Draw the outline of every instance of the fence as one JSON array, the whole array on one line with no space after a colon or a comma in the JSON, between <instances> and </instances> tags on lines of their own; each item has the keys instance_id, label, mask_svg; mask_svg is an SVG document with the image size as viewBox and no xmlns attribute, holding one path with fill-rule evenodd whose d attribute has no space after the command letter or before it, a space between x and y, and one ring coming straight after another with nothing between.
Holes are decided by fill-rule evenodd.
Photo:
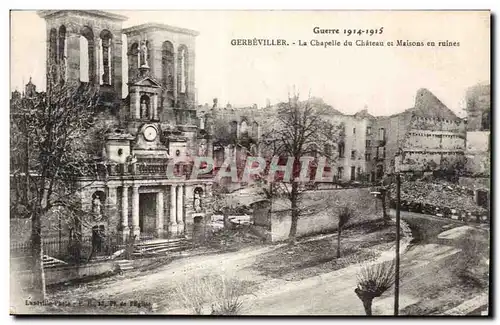
<instances>
[{"instance_id":1,"label":"fence","mask_svg":"<svg viewBox=\"0 0 500 325\"><path fill-rule=\"evenodd\" d=\"M132 235L124 236L118 234L114 234L106 236L101 234L94 236L83 236L70 238L66 237L61 239L55 238L42 238L43 255L47 255L64 261L70 264L81 264L100 257L110 256L118 251L133 248L137 244L156 239L166 239L179 238L180 234L173 234L166 232L161 236L151 233L141 233L139 239ZM191 240L193 247L203 245L205 241L205 236L206 226L204 222L187 226L183 235L193 239ZM32 240L22 242L11 242L10 247L10 254L11 258L30 257L32 248Z\"/></svg>"},{"instance_id":2,"label":"fence","mask_svg":"<svg viewBox=\"0 0 500 325\"><path fill-rule=\"evenodd\" d=\"M126 247L127 238L124 242L123 238L116 236L86 236L82 237L53 239L42 239L42 244L43 254L72 263L77 264L95 257L104 256L110 256L115 252ZM10 248L10 252L11 258L30 256L32 248L32 240L20 243L11 243Z\"/></svg>"},{"instance_id":3,"label":"fence","mask_svg":"<svg viewBox=\"0 0 500 325\"><path fill-rule=\"evenodd\" d=\"M474 211L472 212L464 210L454 209L417 202L410 202L405 200L401 200L400 205L401 211L405 211L418 213L432 215L442 218L446 218L461 221L467 223L469 222L474 223L490 223L490 213L487 209L484 213ZM395 199L391 198L390 203L390 208L395 209L397 204Z\"/></svg>"}]
</instances>

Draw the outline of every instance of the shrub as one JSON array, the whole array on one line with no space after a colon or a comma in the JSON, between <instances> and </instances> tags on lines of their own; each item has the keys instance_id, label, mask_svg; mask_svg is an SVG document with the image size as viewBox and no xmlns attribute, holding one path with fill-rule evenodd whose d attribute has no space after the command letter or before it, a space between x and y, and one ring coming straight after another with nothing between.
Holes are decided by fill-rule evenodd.
<instances>
[{"instance_id":1,"label":"shrub","mask_svg":"<svg viewBox=\"0 0 500 325\"><path fill-rule=\"evenodd\" d=\"M210 275L202 277L196 276L188 279L176 285L174 292L179 298L183 307L189 309L199 316L206 311L206 307L211 306L211 315L236 315L241 311L243 304L241 297L245 292L244 288L238 280L219 275Z\"/></svg>"},{"instance_id":2,"label":"shrub","mask_svg":"<svg viewBox=\"0 0 500 325\"><path fill-rule=\"evenodd\" d=\"M489 245L488 241L479 234L471 230L468 234L459 240L457 247L461 249L461 253L457 255L457 262L455 272L457 276L463 280L474 283L478 287L482 287L488 284L488 267L485 262L488 257L489 252L488 245Z\"/></svg>"}]
</instances>

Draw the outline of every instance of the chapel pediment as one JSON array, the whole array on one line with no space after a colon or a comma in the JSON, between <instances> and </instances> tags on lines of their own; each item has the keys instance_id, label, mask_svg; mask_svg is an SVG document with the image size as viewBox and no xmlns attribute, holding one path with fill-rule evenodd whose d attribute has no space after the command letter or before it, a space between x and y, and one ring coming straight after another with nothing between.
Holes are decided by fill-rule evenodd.
<instances>
[{"instance_id":1,"label":"chapel pediment","mask_svg":"<svg viewBox=\"0 0 500 325\"><path fill-rule=\"evenodd\" d=\"M141 79L131 84L130 86L150 87L157 88L161 88L161 84L157 82L157 81L150 77L146 77L146 78Z\"/></svg>"}]
</instances>

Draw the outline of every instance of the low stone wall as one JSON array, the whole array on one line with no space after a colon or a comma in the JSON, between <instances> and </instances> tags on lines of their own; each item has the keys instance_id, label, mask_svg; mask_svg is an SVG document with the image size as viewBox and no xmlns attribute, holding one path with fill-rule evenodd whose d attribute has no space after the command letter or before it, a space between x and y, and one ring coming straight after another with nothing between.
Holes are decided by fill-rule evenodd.
<instances>
[{"instance_id":1,"label":"low stone wall","mask_svg":"<svg viewBox=\"0 0 500 325\"><path fill-rule=\"evenodd\" d=\"M73 280L86 278L87 277L96 276L108 273L113 272L115 268L115 263L112 261L107 261L103 262L91 263L78 266L66 266L49 268L45 268L45 281L46 285L50 285L62 283ZM31 283L32 272L28 270L26 271L20 271L13 274L21 283Z\"/></svg>"},{"instance_id":2,"label":"low stone wall","mask_svg":"<svg viewBox=\"0 0 500 325\"><path fill-rule=\"evenodd\" d=\"M353 216L348 224L358 223L367 220L382 218L382 208L380 199L376 199L370 192L370 188L350 188L348 189L337 189L313 191L304 193L302 208L307 210L305 214L299 217L297 228L297 235L298 237L328 232L336 231L338 223L338 213L340 208L346 206L350 207L353 211ZM291 212L288 208L290 202L283 199L273 202L270 231L272 241L279 241L286 240L289 235L291 223ZM329 205L326 209L323 205Z\"/></svg>"},{"instance_id":3,"label":"low stone wall","mask_svg":"<svg viewBox=\"0 0 500 325\"><path fill-rule=\"evenodd\" d=\"M460 177L459 180L459 185L472 189L476 190L477 189L485 189L489 190L490 188L490 178L484 177Z\"/></svg>"},{"instance_id":4,"label":"low stone wall","mask_svg":"<svg viewBox=\"0 0 500 325\"><path fill-rule=\"evenodd\" d=\"M297 236L299 237L312 234L337 230L337 225L333 216L323 214L323 215L300 217L297 226ZM273 213L271 229L271 237L272 241L277 241L286 240L289 235L291 224L291 216L288 211L284 212Z\"/></svg>"}]
</instances>

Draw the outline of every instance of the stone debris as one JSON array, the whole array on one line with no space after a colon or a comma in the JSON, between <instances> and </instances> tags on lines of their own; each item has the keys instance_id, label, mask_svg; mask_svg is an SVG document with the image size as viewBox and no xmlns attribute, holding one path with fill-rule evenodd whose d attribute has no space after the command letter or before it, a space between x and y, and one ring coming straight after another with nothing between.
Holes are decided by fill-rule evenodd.
<instances>
[{"instance_id":1,"label":"stone debris","mask_svg":"<svg viewBox=\"0 0 500 325\"><path fill-rule=\"evenodd\" d=\"M401 182L401 206L402 210L406 210L435 215L439 217L451 218L455 220L463 220L470 219L483 222L487 220L488 211L474 202L474 192L462 186L445 182L407 181L406 180ZM391 198L391 205L395 207L396 189L396 185L392 184L390 188Z\"/></svg>"}]
</instances>

